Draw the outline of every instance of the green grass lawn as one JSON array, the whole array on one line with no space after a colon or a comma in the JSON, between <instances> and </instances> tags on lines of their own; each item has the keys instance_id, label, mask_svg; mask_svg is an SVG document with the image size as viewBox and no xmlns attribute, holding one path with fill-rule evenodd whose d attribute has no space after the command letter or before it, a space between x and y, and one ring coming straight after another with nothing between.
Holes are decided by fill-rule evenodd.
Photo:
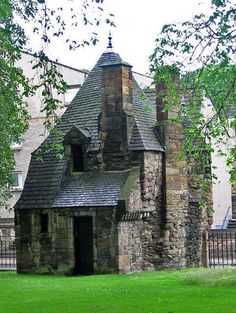
<instances>
[{"instance_id":1,"label":"green grass lawn","mask_svg":"<svg viewBox=\"0 0 236 313\"><path fill-rule=\"evenodd\" d=\"M168 271L122 275L102 275L82 277L44 276L18 275L13 272L0 272L0 313L84 313L88 312L97 313L126 313L131 312L140 313L144 312L153 313L236 313L236 269L229 270L194 270Z\"/></svg>"}]
</instances>

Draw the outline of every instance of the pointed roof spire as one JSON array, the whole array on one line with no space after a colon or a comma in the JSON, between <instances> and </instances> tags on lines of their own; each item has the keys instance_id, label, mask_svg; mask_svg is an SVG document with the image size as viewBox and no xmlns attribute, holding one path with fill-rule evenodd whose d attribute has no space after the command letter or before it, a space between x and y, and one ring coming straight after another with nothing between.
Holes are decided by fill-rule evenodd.
<instances>
[{"instance_id":1,"label":"pointed roof spire","mask_svg":"<svg viewBox=\"0 0 236 313\"><path fill-rule=\"evenodd\" d=\"M107 47L108 49L112 49L113 48L112 45L112 40L111 31L109 31L108 42L108 46Z\"/></svg>"}]
</instances>

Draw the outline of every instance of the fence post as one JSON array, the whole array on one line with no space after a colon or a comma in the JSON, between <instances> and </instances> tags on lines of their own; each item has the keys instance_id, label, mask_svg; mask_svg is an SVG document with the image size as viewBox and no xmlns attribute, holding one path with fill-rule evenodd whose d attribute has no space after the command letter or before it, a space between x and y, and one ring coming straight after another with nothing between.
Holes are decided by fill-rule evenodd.
<instances>
[{"instance_id":1,"label":"fence post","mask_svg":"<svg viewBox=\"0 0 236 313\"><path fill-rule=\"evenodd\" d=\"M208 249L208 231L204 231L202 235L202 266L207 267L209 266L209 262Z\"/></svg>"}]
</instances>

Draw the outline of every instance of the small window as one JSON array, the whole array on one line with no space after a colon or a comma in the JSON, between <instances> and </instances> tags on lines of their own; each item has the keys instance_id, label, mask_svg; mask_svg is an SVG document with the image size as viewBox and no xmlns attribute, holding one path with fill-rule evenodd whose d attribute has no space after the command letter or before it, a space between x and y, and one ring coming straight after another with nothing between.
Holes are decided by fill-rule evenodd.
<instances>
[{"instance_id":1,"label":"small window","mask_svg":"<svg viewBox=\"0 0 236 313\"><path fill-rule=\"evenodd\" d=\"M14 150L18 150L22 149L22 142L12 142L10 145L11 149Z\"/></svg>"},{"instance_id":2,"label":"small window","mask_svg":"<svg viewBox=\"0 0 236 313\"><path fill-rule=\"evenodd\" d=\"M23 187L22 174L21 172L13 172L12 175L13 180L12 182L12 186L13 190L17 190L20 189L20 191Z\"/></svg>"},{"instance_id":3,"label":"small window","mask_svg":"<svg viewBox=\"0 0 236 313\"><path fill-rule=\"evenodd\" d=\"M48 214L42 213L44 214L40 214L40 225L41 233L47 233L48 231Z\"/></svg>"},{"instance_id":4,"label":"small window","mask_svg":"<svg viewBox=\"0 0 236 313\"><path fill-rule=\"evenodd\" d=\"M76 172L80 172L84 170L83 157L83 149L82 145L72 145L71 147L71 151L73 166L73 171Z\"/></svg>"},{"instance_id":5,"label":"small window","mask_svg":"<svg viewBox=\"0 0 236 313\"><path fill-rule=\"evenodd\" d=\"M77 85L73 86L69 86L69 87L65 94L65 105L69 105L79 90L79 88L82 86L80 85Z\"/></svg>"}]
</instances>

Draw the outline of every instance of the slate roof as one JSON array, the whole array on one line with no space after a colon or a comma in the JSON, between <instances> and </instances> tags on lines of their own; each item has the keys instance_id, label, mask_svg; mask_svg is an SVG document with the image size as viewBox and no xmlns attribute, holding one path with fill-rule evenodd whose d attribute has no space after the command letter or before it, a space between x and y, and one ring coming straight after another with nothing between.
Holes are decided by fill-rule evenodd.
<instances>
[{"instance_id":1,"label":"slate roof","mask_svg":"<svg viewBox=\"0 0 236 313\"><path fill-rule=\"evenodd\" d=\"M92 139L88 150L90 151L99 149L98 129L98 117L100 113L101 91L101 65L108 64L115 64L120 62L124 63L118 54L113 52L104 52L101 56L97 63L90 73L79 91L62 117L60 125L58 127L64 134L68 132L71 127L75 126L79 128L83 128L88 130L92 136ZM142 90L133 78L133 111L134 117L140 132L141 137L139 141L132 139L132 144L130 147L131 150L139 150L137 149L145 150L164 151L164 150L158 139L154 134L153 129L156 119L154 110L145 110L145 108L149 106L148 100L141 100L141 94Z\"/></svg>"},{"instance_id":2,"label":"slate roof","mask_svg":"<svg viewBox=\"0 0 236 313\"><path fill-rule=\"evenodd\" d=\"M61 131L63 136L67 134L70 129L74 126L79 129L83 129L91 134L91 140L87 151L96 151L99 149L98 126L98 117L100 113L101 91L101 65L123 62L119 55L114 52L104 52L101 56L96 65L88 75L84 83L75 97L63 115L60 122L57 127ZM58 160L53 153L44 155L43 162L36 160L36 154L33 152L27 178L22 195L15 207L18 209L50 208L63 183L67 166L67 160ZM134 131L131 137L129 148L131 150L142 150L165 151L153 130L155 123L155 112L144 109L149 105L148 100L141 100L141 89L133 78L133 111L135 123ZM39 148L42 149L56 138L49 136Z\"/></svg>"},{"instance_id":3,"label":"slate roof","mask_svg":"<svg viewBox=\"0 0 236 313\"><path fill-rule=\"evenodd\" d=\"M128 171L124 172L87 172L81 173L74 175L68 177L64 185L61 189L52 206L55 208L58 207L62 208L65 207L80 207L109 206L113 206L117 205L118 199L122 188L128 176L129 172Z\"/></svg>"},{"instance_id":4,"label":"slate roof","mask_svg":"<svg viewBox=\"0 0 236 313\"><path fill-rule=\"evenodd\" d=\"M67 166L67 162L64 160L59 160L54 156L47 156L44 161L36 160L35 156L32 156L27 176L22 194L15 206L16 209L39 209L37 208L47 209L51 207L56 196L63 182L63 180L66 170Z\"/></svg>"}]
</instances>

